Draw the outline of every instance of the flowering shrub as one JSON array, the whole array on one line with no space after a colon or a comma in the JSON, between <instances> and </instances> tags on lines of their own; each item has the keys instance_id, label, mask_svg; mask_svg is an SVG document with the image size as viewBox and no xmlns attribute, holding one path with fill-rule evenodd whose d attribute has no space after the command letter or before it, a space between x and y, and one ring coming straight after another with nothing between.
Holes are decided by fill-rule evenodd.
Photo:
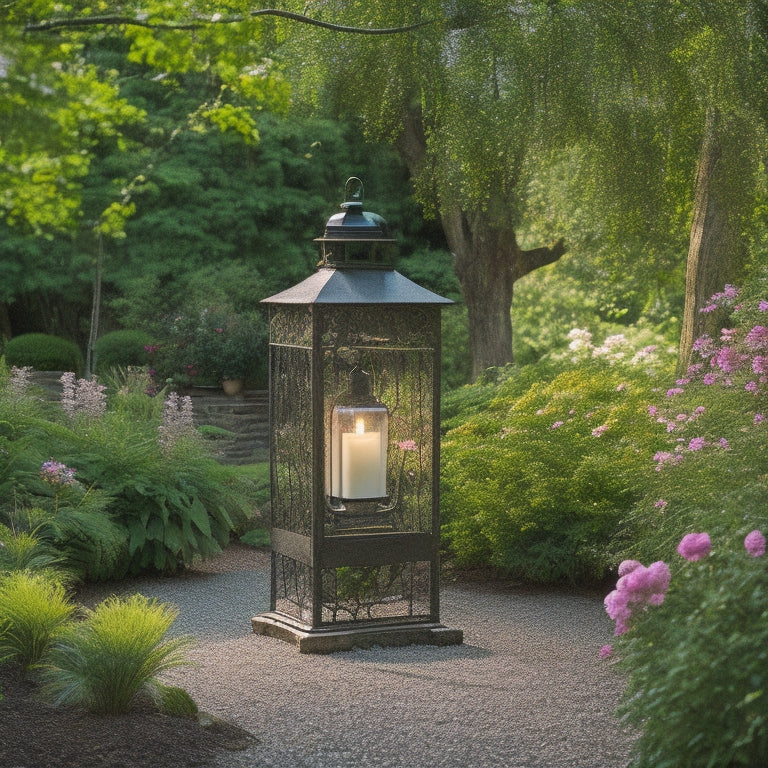
<instances>
[{"instance_id":1,"label":"flowering shrub","mask_svg":"<svg viewBox=\"0 0 768 768\"><path fill-rule=\"evenodd\" d=\"M754 529L743 538L717 539L714 548L707 533L688 534L679 544L680 559L676 559L671 570L663 563L654 564L665 575L656 586L646 573L633 585L631 577L643 567L633 562L621 566L630 570L618 580L616 589L605 598L606 611L616 622L617 641L600 649L600 657L618 659L617 665L628 672L628 682L619 713L639 731L632 768L658 768L665 765L680 768L754 766L768 765L768 591L764 534Z\"/></svg>"},{"instance_id":2,"label":"flowering shrub","mask_svg":"<svg viewBox=\"0 0 768 768\"><path fill-rule=\"evenodd\" d=\"M442 447L442 495L443 531L456 561L461 565L491 564L520 577L541 582L560 579L587 580L603 577L613 560L610 543L629 508L644 495L646 457L651 451L653 426L645 414L655 380L644 363L632 362L637 355L628 353L620 358L591 354L546 379L542 377L546 364L536 366L532 375L525 368L494 386L481 383L460 393L464 406L455 413L450 399L446 411L454 428L446 432ZM468 397L477 391L477 401Z\"/></svg>"},{"instance_id":3,"label":"flowering shrub","mask_svg":"<svg viewBox=\"0 0 768 768\"><path fill-rule=\"evenodd\" d=\"M658 436L645 497L626 518L623 537L632 542L632 550L622 552L627 556L655 559L669 551L686 531L707 528L711 534L727 533L741 525L761 526L765 516L763 510L768 502L764 478L768 472L768 400L768 377L764 371L764 359L768 354L768 301L756 295L748 296L733 285L714 295L704 311L716 309L731 310L732 327L724 328L719 339L701 338L695 344L695 359L686 374L675 381L675 386L658 389L647 411L649 424L654 424ZM695 548L694 540L690 539L680 546Z\"/></svg>"},{"instance_id":4,"label":"flowering shrub","mask_svg":"<svg viewBox=\"0 0 768 768\"><path fill-rule=\"evenodd\" d=\"M72 372L62 377L64 388L61 407L49 405L23 389L19 372L11 373L0 363L0 521L32 529L64 555L62 566L74 569L80 578L105 579L149 570L177 571L199 556L215 555L228 540L233 527L251 514L251 487L236 471L218 463L196 437L189 400L171 395L164 415L163 402L144 393L146 381L139 376L115 385L108 399L105 386L95 381L78 380Z\"/></svg>"},{"instance_id":5,"label":"flowering shrub","mask_svg":"<svg viewBox=\"0 0 768 768\"><path fill-rule=\"evenodd\" d=\"M104 415L106 408L106 387L98 383L97 378L87 379L78 379L73 372L66 372L61 377L62 389L61 405L67 415L73 419L79 416L97 419Z\"/></svg>"},{"instance_id":6,"label":"flowering shrub","mask_svg":"<svg viewBox=\"0 0 768 768\"><path fill-rule=\"evenodd\" d=\"M158 386L210 385L219 383L223 379L264 378L267 357L268 327L263 317L257 313L237 313L228 308L204 308L196 312L181 313L170 318L158 332L158 341L145 346L153 373Z\"/></svg>"}]
</instances>

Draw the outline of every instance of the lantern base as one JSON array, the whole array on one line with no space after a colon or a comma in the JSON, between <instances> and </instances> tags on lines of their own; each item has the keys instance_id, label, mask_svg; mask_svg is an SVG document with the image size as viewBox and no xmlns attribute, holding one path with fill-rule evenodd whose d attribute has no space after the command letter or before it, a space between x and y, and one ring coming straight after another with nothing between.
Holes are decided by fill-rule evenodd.
<instances>
[{"instance_id":1,"label":"lantern base","mask_svg":"<svg viewBox=\"0 0 768 768\"><path fill-rule=\"evenodd\" d=\"M438 646L459 645L463 643L463 631L458 629L450 629L438 623L407 623L376 626L369 624L363 627L346 626L340 627L306 628L306 625L294 623L291 618L276 612L258 614L252 620L253 633L269 636L296 645L300 653L313 654L321 654L352 650L354 648L370 648L375 646L396 647L411 645L429 645Z\"/></svg>"}]
</instances>

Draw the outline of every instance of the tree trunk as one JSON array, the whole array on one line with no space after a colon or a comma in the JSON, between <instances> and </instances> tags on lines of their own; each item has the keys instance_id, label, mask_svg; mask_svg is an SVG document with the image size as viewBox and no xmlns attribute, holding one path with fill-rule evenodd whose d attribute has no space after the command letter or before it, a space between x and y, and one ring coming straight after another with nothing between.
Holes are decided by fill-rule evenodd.
<instances>
[{"instance_id":1,"label":"tree trunk","mask_svg":"<svg viewBox=\"0 0 768 768\"><path fill-rule=\"evenodd\" d=\"M454 255L454 266L461 285L468 313L472 371L475 378L488 368L503 366L513 361L511 309L515 281L534 270L559 259L566 251L562 240L554 246L523 251L519 248L513 229L494 226L485 211L476 212L471 218L457 206L450 210L443 210L441 218L449 247Z\"/></svg>"},{"instance_id":2,"label":"tree trunk","mask_svg":"<svg viewBox=\"0 0 768 768\"><path fill-rule=\"evenodd\" d=\"M466 211L457 204L450 205L443 201L438 206L443 230L450 250L454 257L454 268L459 279L468 314L470 351L472 362L472 374L474 379L488 368L503 366L513 361L511 309L514 282L535 269L558 260L567 250L561 240L554 246L523 251L518 247L513 227L496 225L489 212L484 210ZM395 145L414 179L420 179L426 156L426 144L421 108L415 105L403 114L403 131Z\"/></svg>"},{"instance_id":3,"label":"tree trunk","mask_svg":"<svg viewBox=\"0 0 768 768\"><path fill-rule=\"evenodd\" d=\"M702 313L701 309L706 306L713 294L722 291L727 281L736 281L746 260L746 247L740 235L739 223L735 213L733 186L728 184L728 179L735 179L739 170L729 167L724 158L723 145L722 118L717 108L709 108L707 112L695 184L693 216L687 262L684 310L678 359L678 373L683 374L692 362L694 341L705 334L718 339L725 320L722 312Z\"/></svg>"}]
</instances>

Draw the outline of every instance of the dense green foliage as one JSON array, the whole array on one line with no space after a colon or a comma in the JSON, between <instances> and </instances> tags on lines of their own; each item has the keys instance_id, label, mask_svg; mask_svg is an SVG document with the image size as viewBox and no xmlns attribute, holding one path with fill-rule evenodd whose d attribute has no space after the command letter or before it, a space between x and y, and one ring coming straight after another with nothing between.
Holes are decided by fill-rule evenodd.
<instances>
[{"instance_id":1,"label":"dense green foliage","mask_svg":"<svg viewBox=\"0 0 768 768\"><path fill-rule=\"evenodd\" d=\"M152 337L145 332L132 330L120 330L105 334L98 339L94 347L95 363L95 370L97 374L104 374L113 369L125 368L133 366L141 367L148 364L148 353L146 348L152 343Z\"/></svg>"},{"instance_id":2,"label":"dense green foliage","mask_svg":"<svg viewBox=\"0 0 768 768\"><path fill-rule=\"evenodd\" d=\"M252 514L251 484L214 460L194 427L189 403L174 396L152 398L146 392L148 382L144 374L114 383L108 397L102 385L82 380L63 385L62 404L46 404L29 391L24 371L0 370L0 478L0 518L20 529L27 528L59 551L63 565L73 569L80 578L105 579L145 571L177 571L197 557L214 555L228 542L231 531Z\"/></svg>"},{"instance_id":3,"label":"dense green foliage","mask_svg":"<svg viewBox=\"0 0 768 768\"><path fill-rule=\"evenodd\" d=\"M156 678L162 671L188 663L184 654L191 641L181 636L166 641L165 636L178 614L177 609L139 595L126 598L109 598L87 612L84 620L70 625L62 638L52 647L43 667L44 695L58 705L82 705L99 714L118 714L128 711L141 695L148 696L161 706L174 707L170 700L174 695Z\"/></svg>"},{"instance_id":4,"label":"dense green foliage","mask_svg":"<svg viewBox=\"0 0 768 768\"><path fill-rule=\"evenodd\" d=\"M657 369L660 362L656 353L639 354L623 337L609 337L601 347L593 347L583 334L572 341L575 361L551 359L531 367L501 372L497 381L482 382L446 396L442 457L444 534L458 563L472 565L487 563L523 579L546 582L566 578L576 581L600 579L615 562L611 544L628 509L643 495L643 472L652 434L645 410L653 388L661 382Z\"/></svg>"},{"instance_id":5,"label":"dense green foliage","mask_svg":"<svg viewBox=\"0 0 768 768\"><path fill-rule=\"evenodd\" d=\"M82 356L78 347L73 341L56 336L40 333L30 333L17 336L7 342L4 348L4 355L8 365L21 368L26 366L43 371L74 371L79 373L82 368Z\"/></svg>"}]
</instances>

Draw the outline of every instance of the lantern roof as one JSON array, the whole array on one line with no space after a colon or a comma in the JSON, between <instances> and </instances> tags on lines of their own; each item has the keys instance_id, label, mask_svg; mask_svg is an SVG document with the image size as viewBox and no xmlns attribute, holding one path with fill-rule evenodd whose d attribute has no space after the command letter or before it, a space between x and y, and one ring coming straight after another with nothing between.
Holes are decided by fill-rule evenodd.
<instances>
[{"instance_id":1,"label":"lantern roof","mask_svg":"<svg viewBox=\"0 0 768 768\"><path fill-rule=\"evenodd\" d=\"M354 270L320 267L315 273L296 285L270 297L263 299L261 303L280 304L418 304L447 305L455 302L420 286L393 269L358 269Z\"/></svg>"}]
</instances>

